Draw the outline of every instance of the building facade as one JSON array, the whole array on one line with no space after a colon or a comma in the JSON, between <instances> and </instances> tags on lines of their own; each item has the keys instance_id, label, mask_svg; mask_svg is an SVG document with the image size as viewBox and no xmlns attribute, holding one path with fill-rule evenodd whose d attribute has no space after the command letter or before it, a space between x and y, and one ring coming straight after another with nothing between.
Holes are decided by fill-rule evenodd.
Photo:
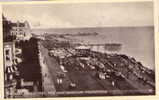
<instances>
[{"instance_id":1,"label":"building facade","mask_svg":"<svg viewBox=\"0 0 159 100\"><path fill-rule=\"evenodd\" d=\"M5 42L4 45L4 60L5 64L4 62L5 72L6 72L5 75L6 73L5 77L6 75L5 80L7 81L8 80L12 80L13 78L13 74L15 70L15 68L13 68L13 67L15 63L14 59L15 61L15 43L13 42Z\"/></svg>"},{"instance_id":2,"label":"building facade","mask_svg":"<svg viewBox=\"0 0 159 100\"><path fill-rule=\"evenodd\" d=\"M19 41L23 41L30 40L30 39L32 36L30 30L31 30L28 22L27 21L23 22L16 21L18 22L14 23L14 22L8 20L7 18L3 16L3 53L4 69L4 73L5 89L4 87L5 93L5 98L10 98L14 97L19 89L18 87L21 85L18 85L20 80L20 74L18 65L22 62L21 56L22 54L22 50L18 45Z\"/></svg>"},{"instance_id":3,"label":"building facade","mask_svg":"<svg viewBox=\"0 0 159 100\"><path fill-rule=\"evenodd\" d=\"M22 22L17 21L16 23L12 23L11 26L12 26L11 33L12 36L15 36L17 41L24 40L28 40L32 37L30 27L28 22L26 21L22 23Z\"/></svg>"}]
</instances>

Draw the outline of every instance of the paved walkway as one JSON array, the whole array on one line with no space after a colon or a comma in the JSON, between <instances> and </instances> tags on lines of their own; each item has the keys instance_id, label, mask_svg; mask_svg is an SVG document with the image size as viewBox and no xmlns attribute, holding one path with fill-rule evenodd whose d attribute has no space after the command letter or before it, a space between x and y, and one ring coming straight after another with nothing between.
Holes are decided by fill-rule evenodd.
<instances>
[{"instance_id":1,"label":"paved walkway","mask_svg":"<svg viewBox=\"0 0 159 100\"><path fill-rule=\"evenodd\" d=\"M39 55L40 63L42 71L42 77L43 83L42 81L43 85L43 89L45 94L45 96L49 97L47 96L55 96L56 89L55 88L54 83L51 77L50 73L48 69L48 67L44 59L44 57L41 51L42 47L41 49L41 46L39 42Z\"/></svg>"}]
</instances>

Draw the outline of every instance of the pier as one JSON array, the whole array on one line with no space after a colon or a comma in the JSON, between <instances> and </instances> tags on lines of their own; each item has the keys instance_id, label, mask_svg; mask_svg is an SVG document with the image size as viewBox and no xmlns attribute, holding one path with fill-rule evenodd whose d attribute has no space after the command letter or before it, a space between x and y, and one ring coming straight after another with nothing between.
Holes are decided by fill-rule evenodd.
<instances>
[{"instance_id":1,"label":"pier","mask_svg":"<svg viewBox=\"0 0 159 100\"><path fill-rule=\"evenodd\" d=\"M103 52L110 51L115 52L116 51L120 51L122 48L122 44L118 43L110 43L98 44L94 44L86 43L88 44L80 43L79 44L75 44L72 46L77 47L86 47L92 50L100 52L102 51Z\"/></svg>"}]
</instances>

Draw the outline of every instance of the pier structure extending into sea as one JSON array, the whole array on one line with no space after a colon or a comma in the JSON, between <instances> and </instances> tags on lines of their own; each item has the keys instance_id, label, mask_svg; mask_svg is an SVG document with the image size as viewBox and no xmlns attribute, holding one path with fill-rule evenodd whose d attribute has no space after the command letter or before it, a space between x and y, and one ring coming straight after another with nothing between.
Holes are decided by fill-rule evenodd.
<instances>
[{"instance_id":1,"label":"pier structure extending into sea","mask_svg":"<svg viewBox=\"0 0 159 100\"><path fill-rule=\"evenodd\" d=\"M112 52L116 52L117 50L117 52L121 50L122 48L122 44L118 43L102 43L104 44L98 43L94 44L90 43L77 43L79 44L74 44L74 47L81 48L81 49L86 48L88 48L92 50L93 51L104 52L108 52L106 51L110 52L111 51Z\"/></svg>"}]
</instances>

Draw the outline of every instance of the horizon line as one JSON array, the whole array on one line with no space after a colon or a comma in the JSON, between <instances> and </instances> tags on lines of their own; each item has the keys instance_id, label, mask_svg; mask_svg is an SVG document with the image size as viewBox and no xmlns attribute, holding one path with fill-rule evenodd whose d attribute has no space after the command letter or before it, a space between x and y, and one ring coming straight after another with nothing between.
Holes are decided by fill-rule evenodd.
<instances>
[{"instance_id":1,"label":"horizon line","mask_svg":"<svg viewBox=\"0 0 159 100\"><path fill-rule=\"evenodd\" d=\"M84 28L123 28L136 27L156 27L153 25L150 25L146 26L107 26L99 27L101 26L97 27L93 27L95 26L89 27L55 27L57 28L54 27L46 28L40 27L42 28L30 28L33 29L71 29Z\"/></svg>"}]
</instances>

